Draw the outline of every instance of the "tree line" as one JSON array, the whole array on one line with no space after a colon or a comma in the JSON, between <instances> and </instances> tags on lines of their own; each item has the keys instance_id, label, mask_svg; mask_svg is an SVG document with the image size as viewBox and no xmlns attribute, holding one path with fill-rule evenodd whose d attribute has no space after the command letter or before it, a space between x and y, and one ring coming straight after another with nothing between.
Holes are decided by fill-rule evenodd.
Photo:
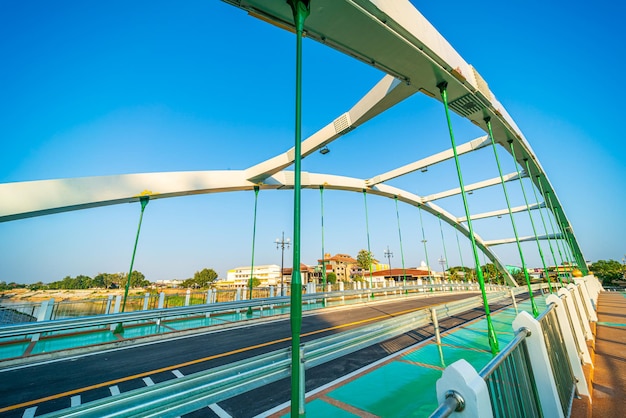
<instances>
[{"instance_id":1,"label":"tree line","mask_svg":"<svg viewBox=\"0 0 626 418\"><path fill-rule=\"evenodd\" d=\"M30 290L61 290L101 288L106 289L124 288L126 285L128 273L100 273L93 277L83 275L79 275L75 277L67 276L60 280L49 283L38 282L30 284L21 284L14 282L10 282L0 281L0 291L4 291L21 288L26 288ZM205 268L200 271L196 271L193 277L183 281L182 286L190 288L207 288L213 286L219 275L212 269ZM134 270L131 275L130 287L136 288L149 287L151 283L142 272Z\"/></svg>"}]
</instances>

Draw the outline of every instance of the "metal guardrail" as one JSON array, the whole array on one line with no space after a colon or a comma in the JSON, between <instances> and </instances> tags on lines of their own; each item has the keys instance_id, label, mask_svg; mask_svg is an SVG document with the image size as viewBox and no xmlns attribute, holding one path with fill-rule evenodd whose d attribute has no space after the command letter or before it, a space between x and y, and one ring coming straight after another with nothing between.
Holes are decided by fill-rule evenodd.
<instances>
[{"instance_id":1,"label":"metal guardrail","mask_svg":"<svg viewBox=\"0 0 626 418\"><path fill-rule=\"evenodd\" d=\"M10 325L0 326L0 338L14 337L37 334L47 332L54 332L111 325L120 323L125 324L136 323L144 321L160 321L167 318L177 318L201 314L210 315L215 313L242 310L250 307L258 309L280 305L290 305L290 296L269 298L186 306L182 307L157 309L141 311L63 319L48 321L23 323ZM366 299L372 294L377 295L394 292L399 293L410 290L426 293L436 289L467 288L467 285L449 285L432 284L406 287L367 289L307 294L303 295L303 303L313 303L320 300L327 299L353 298L358 297Z\"/></svg>"},{"instance_id":2,"label":"metal guardrail","mask_svg":"<svg viewBox=\"0 0 626 418\"><path fill-rule=\"evenodd\" d=\"M158 384L71 408L44 415L46 417L173 417L194 411L288 376L291 368L290 349L282 349L265 354ZM318 339L302 345L304 368L310 368L404 333L430 322L429 308L425 309ZM437 309L441 316L449 316L481 306L483 301L478 295L464 300L445 304L439 305ZM488 301L492 303L509 298L509 292L495 292L488 295Z\"/></svg>"},{"instance_id":3,"label":"metal guardrail","mask_svg":"<svg viewBox=\"0 0 626 418\"><path fill-rule=\"evenodd\" d=\"M528 328L520 328L511 342L480 371L479 376L486 382L493 417L529 416L543 416L541 397L537 387L537 382L533 368L526 339L531 334ZM556 389L555 397L564 416L569 416L573 398L576 392L576 379L568 355L561 327L571 327L571 318L568 313L569 324L559 324L555 303L550 303L536 319L543 337L548 361L549 373L553 376ZM445 393L444 399L432 413L429 418L442 418L464 410L465 402L461 394L451 390ZM475 409L471 414L477 413Z\"/></svg>"}]
</instances>

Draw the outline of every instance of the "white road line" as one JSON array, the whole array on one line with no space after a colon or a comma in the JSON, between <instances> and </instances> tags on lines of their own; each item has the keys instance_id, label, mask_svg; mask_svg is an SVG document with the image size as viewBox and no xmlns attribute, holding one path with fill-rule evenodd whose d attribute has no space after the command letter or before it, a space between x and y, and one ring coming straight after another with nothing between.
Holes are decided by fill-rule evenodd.
<instances>
[{"instance_id":1,"label":"white road line","mask_svg":"<svg viewBox=\"0 0 626 418\"><path fill-rule=\"evenodd\" d=\"M143 380L146 385L146 386L150 386L154 385L154 384L153 380L149 377L145 377L144 379L143 377Z\"/></svg>"},{"instance_id":2,"label":"white road line","mask_svg":"<svg viewBox=\"0 0 626 418\"><path fill-rule=\"evenodd\" d=\"M178 378L184 377L184 376L180 371L176 369L177 370L172 370L172 373Z\"/></svg>"},{"instance_id":3,"label":"white road line","mask_svg":"<svg viewBox=\"0 0 626 418\"><path fill-rule=\"evenodd\" d=\"M120 391L118 385L113 385L115 386L110 386L109 389L111 393L112 396L119 395L120 393Z\"/></svg>"},{"instance_id":4,"label":"white road line","mask_svg":"<svg viewBox=\"0 0 626 418\"><path fill-rule=\"evenodd\" d=\"M71 407L73 407L81 405L81 395L76 395L71 397Z\"/></svg>"},{"instance_id":5,"label":"white road line","mask_svg":"<svg viewBox=\"0 0 626 418\"><path fill-rule=\"evenodd\" d=\"M25 410L22 416L22 418L33 418L38 407L36 406L34 407L32 407Z\"/></svg>"},{"instance_id":6,"label":"white road line","mask_svg":"<svg viewBox=\"0 0 626 418\"><path fill-rule=\"evenodd\" d=\"M217 404L215 403L210 405L209 406L209 407L218 417L223 418L232 418L232 416L230 415Z\"/></svg>"}]
</instances>

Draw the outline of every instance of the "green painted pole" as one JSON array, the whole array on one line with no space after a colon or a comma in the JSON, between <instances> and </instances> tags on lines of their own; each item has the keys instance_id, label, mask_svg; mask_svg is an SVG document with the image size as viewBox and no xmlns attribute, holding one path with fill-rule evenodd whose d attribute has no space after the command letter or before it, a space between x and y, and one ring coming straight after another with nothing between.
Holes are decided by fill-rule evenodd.
<instances>
[{"instance_id":1,"label":"green painted pole","mask_svg":"<svg viewBox=\"0 0 626 418\"><path fill-rule=\"evenodd\" d=\"M552 221L552 217L548 216L549 224L550 222L551 229L555 242L559 254L560 262L560 266L564 265L564 260L563 255L561 249L560 240L556 238L556 230ZM544 196L544 201L546 208L548 212L552 211L554 213L551 208L551 205L548 199L548 193L544 191L542 183L539 181L541 195ZM557 275L562 284L562 279L559 273L558 269L559 265L557 265Z\"/></svg>"},{"instance_id":2,"label":"green painted pole","mask_svg":"<svg viewBox=\"0 0 626 418\"><path fill-rule=\"evenodd\" d=\"M540 216L542 223L547 239L553 262L556 267L556 259L549 232L548 232L542 209L537 192L536 188L532 187L533 192ZM530 175L530 169L528 159L525 160L527 173ZM557 279L563 287L562 281L558 274L558 268L557 271ZM540 176L536 176L538 183L541 185ZM545 269L547 277L549 277L549 271Z\"/></svg>"},{"instance_id":3,"label":"green painted pole","mask_svg":"<svg viewBox=\"0 0 626 418\"><path fill-rule=\"evenodd\" d=\"M321 206L321 226L322 260L322 269L323 287L323 291L326 292L327 287L326 264L325 260L324 237L324 185L320 186Z\"/></svg>"},{"instance_id":4,"label":"green painted pole","mask_svg":"<svg viewBox=\"0 0 626 418\"><path fill-rule=\"evenodd\" d=\"M424 248L425 255L427 268L428 272L428 275L431 285L433 281L433 279L431 275L431 271L427 249L427 244L426 246L427 241L425 235L425 230L423 224L423 220L422 216L421 205L418 205L418 210L420 221L420 226L422 234L422 241ZM432 292L432 288L431 286L431 290Z\"/></svg>"},{"instance_id":5,"label":"green painted pole","mask_svg":"<svg viewBox=\"0 0 626 418\"><path fill-rule=\"evenodd\" d=\"M366 199L367 193L366 189L362 189L363 192L365 208L366 230L369 261L369 286L371 290L372 288L372 255L370 247L370 242L369 227L368 216L367 197ZM372 290L371 297L372 297L373 299L374 295Z\"/></svg>"},{"instance_id":6,"label":"green painted pole","mask_svg":"<svg viewBox=\"0 0 626 418\"><path fill-rule=\"evenodd\" d=\"M467 282L467 277L465 276L465 272L464 268L465 268L462 254L459 237L459 231L455 228L456 233L456 237L457 247L459 252L461 267L463 268L464 276L464 282Z\"/></svg>"},{"instance_id":7,"label":"green painted pole","mask_svg":"<svg viewBox=\"0 0 626 418\"><path fill-rule=\"evenodd\" d=\"M472 225L471 218L464 186L458 154L456 148L454 136L449 113L447 93L447 82L444 81L436 86L439 88L444 106L445 114L449 132L459 182L468 226L469 236L471 241L477 275L482 296L488 328L488 339L492 354L495 355L499 352L499 346L494 327L492 322L486 293L484 280L481 269Z\"/></svg>"},{"instance_id":8,"label":"green painted pole","mask_svg":"<svg viewBox=\"0 0 626 418\"><path fill-rule=\"evenodd\" d=\"M143 216L146 207L149 202L149 196L141 196L140 198L141 210L139 222L131 260L130 268L128 276L126 281L123 302L121 312L125 312L125 308L132 276L133 266L141 228ZM115 327L114 333L118 334L123 332L123 326L121 322Z\"/></svg>"},{"instance_id":9,"label":"green painted pole","mask_svg":"<svg viewBox=\"0 0 626 418\"><path fill-rule=\"evenodd\" d=\"M504 180L501 167L499 160L497 149L491 127L490 118L486 116L485 121L487 125L492 146L504 194L510 219L514 233L515 238L525 279L527 285L533 313L536 318L539 314L539 312L535 302L529 276L527 270L526 265L513 214L511 208L510 201L507 190L506 183ZM511 145L512 148L512 141L508 141ZM518 175L519 177L519 170Z\"/></svg>"},{"instance_id":10,"label":"green painted pole","mask_svg":"<svg viewBox=\"0 0 626 418\"><path fill-rule=\"evenodd\" d=\"M403 247L401 231L400 220L398 206L398 200L397 196L394 196L396 210L398 229L399 241L400 245L401 257L403 273L403 284L406 289L406 273L404 256L403 251ZM391 265L390 268L391 270Z\"/></svg>"},{"instance_id":11,"label":"green painted pole","mask_svg":"<svg viewBox=\"0 0 626 418\"><path fill-rule=\"evenodd\" d=\"M537 233L533 217L528 202L524 184L520 173L515 154L514 146L512 140L509 143L519 181L524 199L528 215L531 222L532 229L534 234L540 257L543 265L544 271L547 271L547 267L545 261L543 253ZM548 282L549 292L553 293L552 287L548 274ZM528 159L524 157L524 160L527 164ZM530 176L530 171L528 171L526 175Z\"/></svg>"},{"instance_id":12,"label":"green painted pole","mask_svg":"<svg viewBox=\"0 0 626 418\"><path fill-rule=\"evenodd\" d=\"M295 118L294 174L294 224L293 261L290 306L290 321L292 342L291 347L291 417L300 417L305 416L305 395L303 382L304 378L301 368L303 360L300 349L300 336L302 320L302 288L300 267L301 237L301 127L302 111L301 107L302 97L302 36L304 28L304 23L310 12L310 5L308 0L287 0L293 11L296 34L296 85Z\"/></svg>"},{"instance_id":13,"label":"green painted pole","mask_svg":"<svg viewBox=\"0 0 626 418\"><path fill-rule=\"evenodd\" d=\"M438 214L439 223L442 240L442 244L444 253L444 257L446 269L447 270L449 271L449 267L447 253L446 248L445 241L442 224L441 216L442 215ZM444 275L445 277L445 273L444 271Z\"/></svg>"},{"instance_id":14,"label":"green painted pole","mask_svg":"<svg viewBox=\"0 0 626 418\"><path fill-rule=\"evenodd\" d=\"M126 282L123 303L121 312L124 312L128 295L131 279L136 251L140 234L143 216L146 207L149 202L149 195L140 197L141 210L139 222L134 245L128 277Z\"/></svg>"},{"instance_id":15,"label":"green painted pole","mask_svg":"<svg viewBox=\"0 0 626 418\"><path fill-rule=\"evenodd\" d=\"M572 244L569 236L567 233L565 225L562 221L560 216L558 212L554 209L554 205L551 201L554 215L555 213L555 219L558 226L561 231L562 239L564 242L565 253L569 260L568 261L570 265L574 264L579 265L579 262L575 258ZM570 282L572 276L570 273Z\"/></svg>"},{"instance_id":16,"label":"green painted pole","mask_svg":"<svg viewBox=\"0 0 626 418\"><path fill-rule=\"evenodd\" d=\"M255 199L254 204L253 230L252 245L252 252L251 269L249 281L248 285L249 289L249 300L252 300L253 282L253 276L255 256L255 244L256 234L257 212L258 197L259 191L259 186L254 186ZM253 307L249 306L245 316L251 317L253 314L252 308Z\"/></svg>"}]
</instances>

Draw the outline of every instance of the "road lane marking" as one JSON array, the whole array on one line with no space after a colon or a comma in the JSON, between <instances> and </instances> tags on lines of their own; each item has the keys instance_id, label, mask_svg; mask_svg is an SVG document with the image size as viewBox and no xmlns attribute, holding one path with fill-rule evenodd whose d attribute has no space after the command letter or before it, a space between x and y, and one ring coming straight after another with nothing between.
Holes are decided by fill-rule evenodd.
<instances>
[{"instance_id":1,"label":"road lane marking","mask_svg":"<svg viewBox=\"0 0 626 418\"><path fill-rule=\"evenodd\" d=\"M22 418L33 418L38 407L36 406L34 407L32 407L25 410L22 416Z\"/></svg>"},{"instance_id":2,"label":"road lane marking","mask_svg":"<svg viewBox=\"0 0 626 418\"><path fill-rule=\"evenodd\" d=\"M172 370L172 373L178 378L184 377L184 376L180 371L176 369L177 370Z\"/></svg>"},{"instance_id":3,"label":"road lane marking","mask_svg":"<svg viewBox=\"0 0 626 418\"><path fill-rule=\"evenodd\" d=\"M232 416L219 406L219 405L215 403L208 406L219 418L232 418Z\"/></svg>"},{"instance_id":4,"label":"road lane marking","mask_svg":"<svg viewBox=\"0 0 626 418\"><path fill-rule=\"evenodd\" d=\"M109 386L113 395L113 386L117 389L119 395L119 388L113 385L163 372L170 371L184 367L253 350L285 342L291 341L291 336L279 339L254 345L185 362L174 365L132 375L64 392L0 408L0 413L42 403L48 401L78 394L91 390ZM375 317L338 325L302 334L301 337L309 336L325 332L375 321L382 319L394 317L421 310L429 309L437 304L433 304L409 309L389 314L382 315Z\"/></svg>"},{"instance_id":5,"label":"road lane marking","mask_svg":"<svg viewBox=\"0 0 626 418\"><path fill-rule=\"evenodd\" d=\"M71 397L71 407L73 407L81 405L81 395L76 395Z\"/></svg>"},{"instance_id":6,"label":"road lane marking","mask_svg":"<svg viewBox=\"0 0 626 418\"><path fill-rule=\"evenodd\" d=\"M120 391L118 386L116 385L112 385L114 386L110 386L109 389L112 396L115 396L120 394Z\"/></svg>"},{"instance_id":7,"label":"road lane marking","mask_svg":"<svg viewBox=\"0 0 626 418\"><path fill-rule=\"evenodd\" d=\"M149 377L145 377L142 379L146 385L147 386L151 386L155 384L151 378Z\"/></svg>"}]
</instances>

